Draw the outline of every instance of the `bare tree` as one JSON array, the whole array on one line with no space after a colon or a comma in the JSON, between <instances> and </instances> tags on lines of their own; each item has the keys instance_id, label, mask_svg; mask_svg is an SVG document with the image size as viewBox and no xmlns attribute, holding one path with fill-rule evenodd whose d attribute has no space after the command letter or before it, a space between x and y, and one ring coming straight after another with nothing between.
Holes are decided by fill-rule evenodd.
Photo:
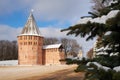
<instances>
[{"instance_id":1,"label":"bare tree","mask_svg":"<svg viewBox=\"0 0 120 80\"><path fill-rule=\"evenodd\" d=\"M70 40L66 38L62 38L61 41L62 44L64 49L65 55L67 56L68 51L69 53L70 44Z\"/></svg>"},{"instance_id":2,"label":"bare tree","mask_svg":"<svg viewBox=\"0 0 120 80\"><path fill-rule=\"evenodd\" d=\"M88 13L91 14L95 17L98 17L102 15L102 14L103 13L107 13L106 9L104 8L110 4L108 3L112 0L105 0L103 4L103 0L91 0L91 3L93 3L92 10L93 11ZM99 12L103 12L101 13Z\"/></svg>"},{"instance_id":3,"label":"bare tree","mask_svg":"<svg viewBox=\"0 0 120 80\"><path fill-rule=\"evenodd\" d=\"M5 40L1 40L0 43L0 60L8 60L17 59L18 58L18 54L17 49L18 51L17 46L17 41L11 41Z\"/></svg>"},{"instance_id":4,"label":"bare tree","mask_svg":"<svg viewBox=\"0 0 120 80\"><path fill-rule=\"evenodd\" d=\"M46 45L55 44L59 42L60 41L56 38L44 38L44 40L43 44Z\"/></svg>"},{"instance_id":5,"label":"bare tree","mask_svg":"<svg viewBox=\"0 0 120 80\"><path fill-rule=\"evenodd\" d=\"M91 48L87 53L87 57L88 59L92 59L93 57L93 48Z\"/></svg>"},{"instance_id":6,"label":"bare tree","mask_svg":"<svg viewBox=\"0 0 120 80\"><path fill-rule=\"evenodd\" d=\"M66 57L68 53L72 54L74 56L78 55L77 54L80 49L80 47L76 40L72 39L64 38L59 39L55 38L44 38L44 45L56 44L57 43L62 43L62 45L64 49L64 50Z\"/></svg>"},{"instance_id":7,"label":"bare tree","mask_svg":"<svg viewBox=\"0 0 120 80\"><path fill-rule=\"evenodd\" d=\"M72 39L63 38L62 37L61 42L62 43L66 57L68 53L73 54L71 55L76 56L78 52L80 49L80 47L76 40Z\"/></svg>"}]
</instances>

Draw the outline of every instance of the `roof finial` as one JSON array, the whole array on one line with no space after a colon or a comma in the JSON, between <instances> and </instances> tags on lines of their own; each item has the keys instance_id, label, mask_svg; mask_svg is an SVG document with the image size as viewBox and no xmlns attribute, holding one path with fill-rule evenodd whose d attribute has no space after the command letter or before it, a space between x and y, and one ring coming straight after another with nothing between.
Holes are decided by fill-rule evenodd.
<instances>
[{"instance_id":1,"label":"roof finial","mask_svg":"<svg viewBox=\"0 0 120 80\"><path fill-rule=\"evenodd\" d=\"M34 9L31 9L31 13L35 12L34 11Z\"/></svg>"},{"instance_id":2,"label":"roof finial","mask_svg":"<svg viewBox=\"0 0 120 80\"><path fill-rule=\"evenodd\" d=\"M31 9L30 14L26 23L21 33L21 35L31 35L40 36L41 35L39 29L36 24L33 14L32 15L33 9Z\"/></svg>"}]
</instances>

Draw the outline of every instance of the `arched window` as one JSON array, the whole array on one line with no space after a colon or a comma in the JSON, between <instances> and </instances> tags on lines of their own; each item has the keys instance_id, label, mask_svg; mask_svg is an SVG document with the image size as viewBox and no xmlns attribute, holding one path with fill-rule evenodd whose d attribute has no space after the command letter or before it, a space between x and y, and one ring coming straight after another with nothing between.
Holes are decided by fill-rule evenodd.
<instances>
[{"instance_id":1,"label":"arched window","mask_svg":"<svg viewBox=\"0 0 120 80\"><path fill-rule=\"evenodd\" d=\"M24 39L25 41L25 37L24 35Z\"/></svg>"},{"instance_id":2,"label":"arched window","mask_svg":"<svg viewBox=\"0 0 120 80\"><path fill-rule=\"evenodd\" d=\"M49 51L49 49L45 49L47 50L48 53Z\"/></svg>"},{"instance_id":3,"label":"arched window","mask_svg":"<svg viewBox=\"0 0 120 80\"><path fill-rule=\"evenodd\" d=\"M32 41L32 36L30 36L31 38Z\"/></svg>"},{"instance_id":4,"label":"arched window","mask_svg":"<svg viewBox=\"0 0 120 80\"><path fill-rule=\"evenodd\" d=\"M26 35L26 39L27 41L27 37Z\"/></svg>"},{"instance_id":5,"label":"arched window","mask_svg":"<svg viewBox=\"0 0 120 80\"><path fill-rule=\"evenodd\" d=\"M34 41L34 46L36 44Z\"/></svg>"},{"instance_id":6,"label":"arched window","mask_svg":"<svg viewBox=\"0 0 120 80\"><path fill-rule=\"evenodd\" d=\"M34 35L34 39L35 41L35 37Z\"/></svg>"},{"instance_id":7,"label":"arched window","mask_svg":"<svg viewBox=\"0 0 120 80\"><path fill-rule=\"evenodd\" d=\"M30 45L30 42L28 42L28 45Z\"/></svg>"},{"instance_id":8,"label":"arched window","mask_svg":"<svg viewBox=\"0 0 120 80\"><path fill-rule=\"evenodd\" d=\"M20 36L20 40L22 40L22 36Z\"/></svg>"},{"instance_id":9,"label":"arched window","mask_svg":"<svg viewBox=\"0 0 120 80\"><path fill-rule=\"evenodd\" d=\"M40 41L39 44L40 45L41 45Z\"/></svg>"},{"instance_id":10,"label":"arched window","mask_svg":"<svg viewBox=\"0 0 120 80\"><path fill-rule=\"evenodd\" d=\"M29 35L29 39L30 41L30 37Z\"/></svg>"},{"instance_id":11,"label":"arched window","mask_svg":"<svg viewBox=\"0 0 120 80\"><path fill-rule=\"evenodd\" d=\"M22 45L22 42L19 44Z\"/></svg>"}]
</instances>

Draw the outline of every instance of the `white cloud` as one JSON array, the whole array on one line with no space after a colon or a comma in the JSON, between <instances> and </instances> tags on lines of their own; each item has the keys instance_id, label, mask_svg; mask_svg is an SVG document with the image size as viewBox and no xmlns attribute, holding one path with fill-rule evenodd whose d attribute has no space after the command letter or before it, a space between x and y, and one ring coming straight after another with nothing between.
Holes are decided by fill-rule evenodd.
<instances>
[{"instance_id":1,"label":"white cloud","mask_svg":"<svg viewBox=\"0 0 120 80\"><path fill-rule=\"evenodd\" d=\"M1 14L5 14L14 13L12 12L23 10L21 11L25 12L31 9L34 9L34 13L36 18L38 19L36 20L55 20L64 21L68 21L72 22L77 20L82 16L86 15L87 13L90 9L91 3L90 5L90 0L11 0L13 1L9 0L0 0L0 16Z\"/></svg>"},{"instance_id":2,"label":"white cloud","mask_svg":"<svg viewBox=\"0 0 120 80\"><path fill-rule=\"evenodd\" d=\"M50 19L56 20L54 19L67 20L71 20L75 18L79 18L82 14L82 16L86 14L87 14L88 10L89 12L90 7L89 0L68 0L70 1L66 0L50 0L52 1L44 0L40 0L31 7L34 9L35 9L35 14L39 16L39 18L47 20L52 20ZM86 4L88 5L85 5Z\"/></svg>"},{"instance_id":3,"label":"white cloud","mask_svg":"<svg viewBox=\"0 0 120 80\"><path fill-rule=\"evenodd\" d=\"M60 32L61 28L50 27L46 27L44 28L40 28L41 34L46 37L58 37L56 38L68 37L67 35L66 37L66 32Z\"/></svg>"},{"instance_id":4,"label":"white cloud","mask_svg":"<svg viewBox=\"0 0 120 80\"><path fill-rule=\"evenodd\" d=\"M0 25L0 40L16 40L17 38L17 36L21 29L19 28L14 28L10 26L6 25Z\"/></svg>"}]
</instances>

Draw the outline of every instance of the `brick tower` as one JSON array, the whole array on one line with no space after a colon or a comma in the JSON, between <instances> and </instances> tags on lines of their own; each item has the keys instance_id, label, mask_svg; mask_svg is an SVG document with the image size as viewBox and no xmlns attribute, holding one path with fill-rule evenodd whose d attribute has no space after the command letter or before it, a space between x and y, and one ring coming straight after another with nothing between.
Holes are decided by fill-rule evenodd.
<instances>
[{"instance_id":1,"label":"brick tower","mask_svg":"<svg viewBox=\"0 0 120 80\"><path fill-rule=\"evenodd\" d=\"M43 42L43 38L40 33L39 28L37 26L33 15L32 12L31 12L25 25L21 33L18 37L18 64L23 65L35 65L39 64L42 65L42 52Z\"/></svg>"}]
</instances>

